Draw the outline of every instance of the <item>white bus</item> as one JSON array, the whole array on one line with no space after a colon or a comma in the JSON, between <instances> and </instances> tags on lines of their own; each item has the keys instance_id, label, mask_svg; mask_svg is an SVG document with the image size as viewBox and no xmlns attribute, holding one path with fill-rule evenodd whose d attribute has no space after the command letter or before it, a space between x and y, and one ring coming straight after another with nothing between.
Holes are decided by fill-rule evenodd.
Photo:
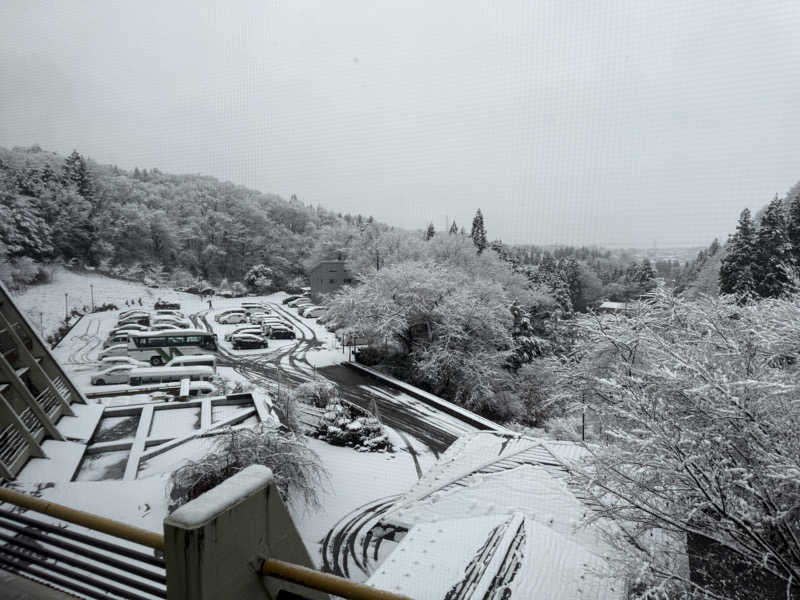
<instances>
[{"instance_id":1,"label":"white bus","mask_svg":"<svg viewBox=\"0 0 800 600\"><path fill-rule=\"evenodd\" d=\"M215 335L204 330L190 329L174 329L168 330L141 332L133 332L129 333L128 350L128 357L148 362L154 366L160 366L177 356L200 354L206 354L217 350Z\"/></svg>"},{"instance_id":2,"label":"white bus","mask_svg":"<svg viewBox=\"0 0 800 600\"><path fill-rule=\"evenodd\" d=\"M203 366L196 366L192 367L172 367L150 368L140 368L130 369L128 381L130 386L151 385L180 382L184 379L188 379L192 382L199 381L204 381L209 382L213 380L214 374L211 367Z\"/></svg>"}]
</instances>

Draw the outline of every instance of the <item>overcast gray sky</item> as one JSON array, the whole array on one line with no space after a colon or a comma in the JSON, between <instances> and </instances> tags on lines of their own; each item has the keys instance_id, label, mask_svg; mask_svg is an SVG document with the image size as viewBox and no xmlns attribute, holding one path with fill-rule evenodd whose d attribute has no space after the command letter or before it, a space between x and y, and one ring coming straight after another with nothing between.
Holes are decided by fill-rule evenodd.
<instances>
[{"instance_id":1,"label":"overcast gray sky","mask_svg":"<svg viewBox=\"0 0 800 600\"><path fill-rule=\"evenodd\" d=\"M0 6L0 146L38 144L67 154L74 148L102 163L206 174L343 212L364 213L401 227L422 228L430 220L441 230L446 216L468 227L476 207L484 211L489 236L511 242L662 246L703 244L732 230L743 206L756 209L800 179L800 10L796 2L741 1L590 2L554 1L309 0L234 2L49 2L4 0Z\"/></svg>"}]
</instances>

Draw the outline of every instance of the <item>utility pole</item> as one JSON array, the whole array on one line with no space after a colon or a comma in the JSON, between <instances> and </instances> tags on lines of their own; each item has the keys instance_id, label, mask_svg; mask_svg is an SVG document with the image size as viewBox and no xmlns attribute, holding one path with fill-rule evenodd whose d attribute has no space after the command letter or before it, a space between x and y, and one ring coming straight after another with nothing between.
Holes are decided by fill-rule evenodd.
<instances>
[{"instance_id":1,"label":"utility pole","mask_svg":"<svg viewBox=\"0 0 800 600\"><path fill-rule=\"evenodd\" d=\"M67 322L69 318L68 305L68 294L69 293L65 292L65 322Z\"/></svg>"},{"instance_id":2,"label":"utility pole","mask_svg":"<svg viewBox=\"0 0 800 600\"><path fill-rule=\"evenodd\" d=\"M93 284L90 284L91 305L92 312L94 312L94 307L93 288Z\"/></svg>"}]
</instances>

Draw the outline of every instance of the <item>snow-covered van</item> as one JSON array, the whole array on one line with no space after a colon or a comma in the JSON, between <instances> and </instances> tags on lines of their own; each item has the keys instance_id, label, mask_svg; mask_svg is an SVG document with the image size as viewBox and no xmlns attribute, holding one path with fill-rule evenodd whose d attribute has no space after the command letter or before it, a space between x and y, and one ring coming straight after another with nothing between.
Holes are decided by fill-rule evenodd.
<instances>
[{"instance_id":1,"label":"snow-covered van","mask_svg":"<svg viewBox=\"0 0 800 600\"><path fill-rule=\"evenodd\" d=\"M190 355L178 356L170 360L165 366L165 368L185 366L207 366L212 368L216 373L216 359L214 355L207 354L203 355Z\"/></svg>"}]
</instances>

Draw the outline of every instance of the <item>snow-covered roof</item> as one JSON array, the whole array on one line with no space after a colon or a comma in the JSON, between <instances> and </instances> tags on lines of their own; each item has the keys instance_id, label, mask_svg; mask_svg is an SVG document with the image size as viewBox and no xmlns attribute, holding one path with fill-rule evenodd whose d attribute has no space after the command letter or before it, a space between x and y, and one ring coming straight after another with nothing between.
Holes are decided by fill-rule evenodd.
<instances>
[{"instance_id":1,"label":"snow-covered roof","mask_svg":"<svg viewBox=\"0 0 800 600\"><path fill-rule=\"evenodd\" d=\"M411 529L389 557L368 580L369 585L420 600L491 598L566 600L622 600L625 589L623 583L614 576L606 562L567 536L563 535L519 512L504 516L495 514L487 516L422 523Z\"/></svg>"},{"instance_id":2,"label":"snow-covered roof","mask_svg":"<svg viewBox=\"0 0 800 600\"><path fill-rule=\"evenodd\" d=\"M470 586L493 585L492 598L497 597L496 571L468 574L478 564L485 565L507 560L508 548L497 550L499 556L478 556L477 547L483 553L497 535L486 530L490 523L514 523L519 532L514 555L517 566L505 565L500 571L517 573L513 582L507 582L514 598L584 598L617 599L623 596L624 587L621 580L602 578L591 581L594 573L610 571L606 560L614 551L604 540L611 523L589 518L592 510L570 481L569 467L585 458L588 452L581 444L536 439L495 432L477 432L459 438L421 479L383 515L381 524L410 532L370 580L370 584L389 590L398 591L419 599L444 597L454 585L469 575ZM425 574L425 560L436 566L460 561L461 569L454 569L457 579L437 570L435 586ZM410 554L423 563L417 571L412 563L405 565ZM422 579L424 583L411 583L403 573L404 568L412 572L411 578ZM448 597L457 598L474 597L464 591Z\"/></svg>"},{"instance_id":3,"label":"snow-covered roof","mask_svg":"<svg viewBox=\"0 0 800 600\"><path fill-rule=\"evenodd\" d=\"M598 308L602 310L625 310L628 308L628 304L623 302L617 302L607 301L602 303Z\"/></svg>"}]
</instances>

